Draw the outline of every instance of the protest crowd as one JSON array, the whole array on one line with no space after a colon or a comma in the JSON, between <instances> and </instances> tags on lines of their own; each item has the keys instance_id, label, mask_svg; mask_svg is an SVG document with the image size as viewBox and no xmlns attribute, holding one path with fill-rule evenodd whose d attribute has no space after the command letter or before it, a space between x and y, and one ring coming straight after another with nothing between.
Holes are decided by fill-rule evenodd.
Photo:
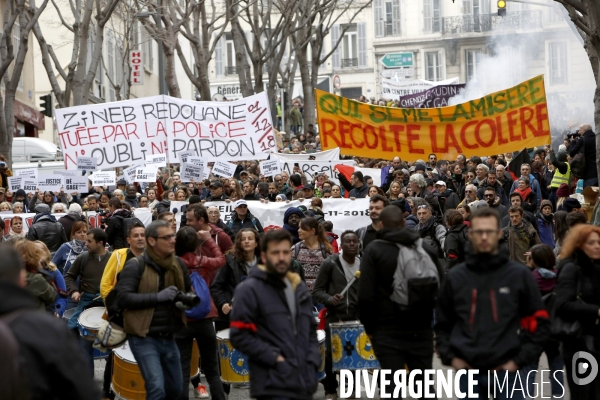
<instances>
[{"instance_id":1,"label":"protest crowd","mask_svg":"<svg viewBox=\"0 0 600 400\"><path fill-rule=\"evenodd\" d=\"M58 399L113 398L125 384L118 378L124 361L138 365L147 399L188 399L191 386L196 398L226 399L233 385L250 384L249 397L261 399L310 399L322 383L327 399L338 399L339 384L336 375L347 351L352 361L340 368L357 369L352 363L363 357L385 369L431 369L434 357L455 369L500 370L512 387L519 373L537 370L542 352L547 356L553 398L561 398L567 388L573 400L600 400L600 377L584 385L575 384L572 360L576 352L585 351L600 359L600 212L595 204L598 184L595 136L591 126L583 123L575 137L569 136L556 149L548 146L511 153L440 159L435 153L414 162L345 156L354 166L332 160L332 173L303 171L298 158L287 161L291 168L266 177L256 160L238 161L232 178L206 173L206 180L183 182L178 163L161 168L155 183L138 183L119 178L114 186L88 186L88 193L14 190L7 183L12 171L1 164L0 227L5 227L0 252L0 341L0 387L14 392L7 398ZM284 136L278 154L295 154L308 161L322 151L318 127L310 125L301 135ZM369 223L340 231L326 210L333 200L341 212L354 201L367 202ZM256 216L258 207L281 209L283 218L276 224ZM348 344L339 333L353 331L368 342L369 351ZM94 359L107 359L101 389L93 382ZM16 353L23 368L9 368L4 360ZM481 392L494 385L482 372L478 378ZM229 365L226 357L236 357L241 370ZM515 392L511 398L528 398L528 392ZM141 210L148 211L149 221L142 221ZM131 357L122 356L124 341ZM523 383L532 393L534 380ZM362 167L377 173L363 174Z\"/></svg>"}]
</instances>

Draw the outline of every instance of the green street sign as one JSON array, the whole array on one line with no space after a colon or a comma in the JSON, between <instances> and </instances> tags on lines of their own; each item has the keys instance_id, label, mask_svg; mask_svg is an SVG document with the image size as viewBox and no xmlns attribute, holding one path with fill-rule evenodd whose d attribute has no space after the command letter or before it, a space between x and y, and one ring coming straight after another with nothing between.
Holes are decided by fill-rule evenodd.
<instances>
[{"instance_id":1,"label":"green street sign","mask_svg":"<svg viewBox=\"0 0 600 400\"><path fill-rule=\"evenodd\" d=\"M386 54L382 57L381 62L386 68L394 68L409 67L413 66L414 55L411 51L406 53L390 53Z\"/></svg>"}]
</instances>

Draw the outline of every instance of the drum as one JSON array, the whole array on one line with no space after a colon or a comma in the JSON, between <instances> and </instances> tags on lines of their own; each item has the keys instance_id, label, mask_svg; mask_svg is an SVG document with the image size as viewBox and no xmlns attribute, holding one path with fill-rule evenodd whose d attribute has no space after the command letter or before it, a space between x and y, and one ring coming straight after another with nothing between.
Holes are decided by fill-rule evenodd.
<instances>
[{"instance_id":1,"label":"drum","mask_svg":"<svg viewBox=\"0 0 600 400\"><path fill-rule=\"evenodd\" d=\"M91 307L81 313L78 319L77 325L81 336L86 339L91 341L95 340L97 332L101 325L104 321L102 317L104 315L105 309L104 307Z\"/></svg>"},{"instance_id":2,"label":"drum","mask_svg":"<svg viewBox=\"0 0 600 400\"><path fill-rule=\"evenodd\" d=\"M142 400L146 398L145 383L134 356L127 342L124 345L113 350L114 354L113 361L114 362L111 389L119 398L127 400ZM192 355L190 367L190 378L197 376L200 372L198 365L199 355L199 350L195 339L194 338L192 349Z\"/></svg>"},{"instance_id":3,"label":"drum","mask_svg":"<svg viewBox=\"0 0 600 400\"><path fill-rule=\"evenodd\" d=\"M229 338L230 336L230 329L226 329L216 333L219 353L221 380L225 383L245 383L249 382L249 370L247 357L232 346Z\"/></svg>"},{"instance_id":4,"label":"drum","mask_svg":"<svg viewBox=\"0 0 600 400\"><path fill-rule=\"evenodd\" d=\"M319 350L321 358L321 362L319 366L317 373L317 380L323 380L326 376L325 368L326 356L326 332L323 330L317 330L317 337L319 344Z\"/></svg>"},{"instance_id":5,"label":"drum","mask_svg":"<svg viewBox=\"0 0 600 400\"><path fill-rule=\"evenodd\" d=\"M350 322L331 323L330 327L332 350L333 371L338 371L344 369L354 370L361 369L380 369L379 363L376 358L370 340L366 334L363 326L357 321L348 321Z\"/></svg>"},{"instance_id":6,"label":"drum","mask_svg":"<svg viewBox=\"0 0 600 400\"><path fill-rule=\"evenodd\" d=\"M75 312L76 310L76 308L72 308L65 311L64 312L62 317L67 323L69 320Z\"/></svg>"}]
</instances>

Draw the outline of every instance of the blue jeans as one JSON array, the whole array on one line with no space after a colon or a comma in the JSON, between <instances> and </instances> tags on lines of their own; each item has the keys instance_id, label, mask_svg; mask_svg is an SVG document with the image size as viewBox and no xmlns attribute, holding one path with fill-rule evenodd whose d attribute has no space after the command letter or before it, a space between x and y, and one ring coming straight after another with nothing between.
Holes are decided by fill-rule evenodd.
<instances>
[{"instance_id":1,"label":"blue jeans","mask_svg":"<svg viewBox=\"0 0 600 400\"><path fill-rule=\"evenodd\" d=\"M93 300L99 296L99 294L83 293L80 298L79 302L74 304L77 304L77 309L69 320L68 323L68 329L76 329L78 319L81 313L88 308L93 307L104 307L104 303L101 299Z\"/></svg>"},{"instance_id":2,"label":"blue jeans","mask_svg":"<svg viewBox=\"0 0 600 400\"><path fill-rule=\"evenodd\" d=\"M466 395L465 399L488 399L488 393L490 394L489 398L500 400L525 400L524 389L526 393L525 381L521 379L523 386L518 382L514 383L517 376L517 372L498 371L491 371L489 376L491 381L488 381L488 372L484 370L480 370L480 374L475 376L477 384L474 388L475 397L468 397L468 375L461 375L459 384L460 390ZM494 380L494 372L496 373L496 380ZM509 374L505 382L506 374ZM515 390L512 392L513 386Z\"/></svg>"},{"instance_id":3,"label":"blue jeans","mask_svg":"<svg viewBox=\"0 0 600 400\"><path fill-rule=\"evenodd\" d=\"M135 358L145 382L146 400L152 400L175 399L181 394L182 386L182 375L179 350L173 338L154 337L148 336L144 338L136 336L129 336L128 339L131 350Z\"/></svg>"},{"instance_id":4,"label":"blue jeans","mask_svg":"<svg viewBox=\"0 0 600 400\"><path fill-rule=\"evenodd\" d=\"M596 178L589 178L584 180L584 188L590 186L598 186L598 177L594 177Z\"/></svg>"}]
</instances>

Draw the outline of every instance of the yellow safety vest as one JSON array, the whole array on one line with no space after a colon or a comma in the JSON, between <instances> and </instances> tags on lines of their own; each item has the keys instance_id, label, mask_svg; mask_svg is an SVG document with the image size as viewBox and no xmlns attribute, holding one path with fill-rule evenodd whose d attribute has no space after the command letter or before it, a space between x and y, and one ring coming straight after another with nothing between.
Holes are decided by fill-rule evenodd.
<instances>
[{"instance_id":1,"label":"yellow safety vest","mask_svg":"<svg viewBox=\"0 0 600 400\"><path fill-rule=\"evenodd\" d=\"M550 188L556 188L560 187L560 185L564 183L568 185L569 184L570 172L570 166L568 162L566 163L568 168L566 173L564 174L560 173L559 169L555 169L555 172L552 180L550 186Z\"/></svg>"}]
</instances>

